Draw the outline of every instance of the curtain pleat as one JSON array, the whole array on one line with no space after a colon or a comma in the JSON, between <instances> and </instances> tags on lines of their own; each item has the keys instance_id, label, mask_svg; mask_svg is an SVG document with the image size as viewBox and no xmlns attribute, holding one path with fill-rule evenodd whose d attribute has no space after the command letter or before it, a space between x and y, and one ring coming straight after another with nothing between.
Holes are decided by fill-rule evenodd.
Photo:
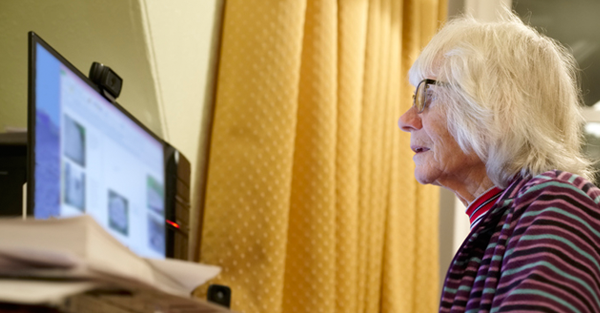
<instances>
[{"instance_id":1,"label":"curtain pleat","mask_svg":"<svg viewBox=\"0 0 600 313\"><path fill-rule=\"evenodd\" d=\"M365 312L378 312L380 304L381 269L384 227L383 187L383 183L387 175L383 175L383 159L385 154L384 145L384 129L389 126L384 124L384 118L389 104L386 98L389 85L388 81L389 73L390 20L391 11L390 0L379 0L377 4L373 6L369 16L369 26L373 26L370 35L374 37L373 45L367 45L367 55L372 57L371 64L365 62L365 72L371 71L371 91L364 90L366 96L363 100L363 110L369 110L371 118L364 126L363 130L370 129L363 133L362 142L371 141L371 149L367 150L368 157L365 161L365 167L369 167L369 174L362 183L368 190L364 193L368 198L366 210L370 214L365 220L370 224L366 235L368 239L367 278L365 304Z\"/></svg>"},{"instance_id":2,"label":"curtain pleat","mask_svg":"<svg viewBox=\"0 0 600 313\"><path fill-rule=\"evenodd\" d=\"M336 217L335 202L335 175L337 116L337 5L335 0L309 1L306 9L300 77L295 148L293 164L290 215L285 276L283 312L333 312L335 308L335 265L336 261L335 226Z\"/></svg>"},{"instance_id":3,"label":"curtain pleat","mask_svg":"<svg viewBox=\"0 0 600 313\"><path fill-rule=\"evenodd\" d=\"M368 298L369 292L370 273L372 269L369 265L374 261L369 262L372 256L371 238L372 236L370 224L374 216L375 209L372 205L371 196L371 186L370 182L372 169L372 162L374 147L373 126L375 104L377 100L377 89L378 59L377 48L380 43L380 28L381 0L376 0L369 3L367 26L367 38L365 54L363 94L362 105L359 164L359 222L358 235L359 241L358 250L358 280L357 284L359 289L357 300L357 312L367 312L368 302L373 300Z\"/></svg>"},{"instance_id":4,"label":"curtain pleat","mask_svg":"<svg viewBox=\"0 0 600 313\"><path fill-rule=\"evenodd\" d=\"M358 290L362 290L357 283L359 259L365 250L359 250L359 192L359 172L360 138L362 119L362 97L368 11L369 5L368 0L358 0L356 1L338 1L338 16L338 109L336 165L336 312L342 313L352 313L357 312Z\"/></svg>"},{"instance_id":5,"label":"curtain pleat","mask_svg":"<svg viewBox=\"0 0 600 313\"><path fill-rule=\"evenodd\" d=\"M381 312L385 313L402 312L414 312L410 306L413 297L412 280L407 280L406 277L411 277L409 264L413 264L414 255L405 251L413 251L414 241L409 238L414 234L406 231L415 224L412 216L414 211L405 204L414 201L414 190L410 187L414 184L414 180L408 180L402 184L399 177L410 177L412 171L401 171L401 159L399 155L400 149L409 145L408 137L394 129L390 133L391 138L388 145L389 159L385 161L389 166L389 180L385 186L387 203L385 209L385 228L383 251L381 305ZM402 113L405 106L401 106L400 97L401 93L400 86L401 78L400 63L402 32L401 24L402 0L393 0L391 12L390 55L390 67L389 83L391 87L388 91L390 105L386 117L385 124L396 123L395 119ZM410 164L403 162L402 169L413 168Z\"/></svg>"},{"instance_id":6,"label":"curtain pleat","mask_svg":"<svg viewBox=\"0 0 600 313\"><path fill-rule=\"evenodd\" d=\"M289 222L293 162L295 145L301 60L306 6L306 1L292 0L245 0L226 2L219 73L208 171L201 253L201 262L221 266L223 270L215 282L230 286L233 292L232 308L246 312L281 312L283 297Z\"/></svg>"},{"instance_id":7,"label":"curtain pleat","mask_svg":"<svg viewBox=\"0 0 600 313\"><path fill-rule=\"evenodd\" d=\"M407 83L407 71L423 46L435 31L445 13L445 0L315 0L299 1L234 0L226 2L219 74L209 161L200 262L222 266L223 271L213 282L232 287L232 309L241 312L349 312L435 312L439 301L437 236L438 220L438 191L435 187L418 185L414 178L410 136L397 128L397 118L412 105L413 87ZM204 296L207 285L197 290L196 295Z\"/></svg>"}]
</instances>

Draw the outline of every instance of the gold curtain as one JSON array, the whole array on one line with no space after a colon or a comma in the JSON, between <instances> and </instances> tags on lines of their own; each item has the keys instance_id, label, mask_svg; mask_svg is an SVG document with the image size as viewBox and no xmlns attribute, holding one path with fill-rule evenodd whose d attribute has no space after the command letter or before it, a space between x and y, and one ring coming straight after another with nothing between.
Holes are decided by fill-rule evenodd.
<instances>
[{"instance_id":1,"label":"gold curtain","mask_svg":"<svg viewBox=\"0 0 600 313\"><path fill-rule=\"evenodd\" d=\"M223 271L213 282L232 287L232 309L241 312L436 312L439 300L438 271L438 189L419 185L414 180L409 138L396 127L399 115L410 107L413 88L406 82L407 70L445 16L445 0L287 0L232 0L226 2L219 73L206 188L200 262L222 266ZM202 296L205 286L196 292Z\"/></svg>"}]
</instances>

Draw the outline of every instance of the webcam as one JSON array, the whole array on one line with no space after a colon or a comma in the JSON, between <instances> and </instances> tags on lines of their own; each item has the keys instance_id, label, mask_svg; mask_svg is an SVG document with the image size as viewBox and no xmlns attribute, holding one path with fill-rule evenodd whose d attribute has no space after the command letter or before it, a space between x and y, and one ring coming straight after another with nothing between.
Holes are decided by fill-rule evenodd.
<instances>
[{"instance_id":1,"label":"webcam","mask_svg":"<svg viewBox=\"0 0 600 313\"><path fill-rule=\"evenodd\" d=\"M120 94L122 88L123 80L120 76L109 67L94 61L90 69L89 78L97 85L98 85L105 95L109 94L111 99L112 100L116 99Z\"/></svg>"},{"instance_id":2,"label":"webcam","mask_svg":"<svg viewBox=\"0 0 600 313\"><path fill-rule=\"evenodd\" d=\"M230 308L231 296L231 290L228 286L213 284L209 286L207 293L207 301L218 304L228 308Z\"/></svg>"}]
</instances>

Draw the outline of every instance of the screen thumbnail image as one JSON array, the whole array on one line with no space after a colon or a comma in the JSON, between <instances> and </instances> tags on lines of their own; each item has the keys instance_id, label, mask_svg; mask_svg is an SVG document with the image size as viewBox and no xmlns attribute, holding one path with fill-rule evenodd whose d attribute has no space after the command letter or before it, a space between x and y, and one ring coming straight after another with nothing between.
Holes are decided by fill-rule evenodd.
<instances>
[{"instance_id":1,"label":"screen thumbnail image","mask_svg":"<svg viewBox=\"0 0 600 313\"><path fill-rule=\"evenodd\" d=\"M109 190L108 197L108 209L109 227L114 230L126 236L128 235L129 227L129 216L128 201L126 198L111 190Z\"/></svg>"},{"instance_id":2,"label":"screen thumbnail image","mask_svg":"<svg viewBox=\"0 0 600 313\"><path fill-rule=\"evenodd\" d=\"M64 115L64 154L69 158L81 166L85 168L85 128L71 118L67 115Z\"/></svg>"},{"instance_id":3,"label":"screen thumbnail image","mask_svg":"<svg viewBox=\"0 0 600 313\"><path fill-rule=\"evenodd\" d=\"M164 196L164 189L162 185L156 179L151 176L147 176L147 204L150 209L163 216L164 216L164 207L165 203Z\"/></svg>"},{"instance_id":4,"label":"screen thumbnail image","mask_svg":"<svg viewBox=\"0 0 600 313\"><path fill-rule=\"evenodd\" d=\"M76 208L82 212L86 211L85 210L85 173L74 165L68 162L64 162L64 182L63 186L64 202L69 205Z\"/></svg>"},{"instance_id":5,"label":"screen thumbnail image","mask_svg":"<svg viewBox=\"0 0 600 313\"><path fill-rule=\"evenodd\" d=\"M165 252L165 229L164 220L162 221L158 219L150 214L148 214L148 222L149 244L151 248L159 253L164 254Z\"/></svg>"}]
</instances>

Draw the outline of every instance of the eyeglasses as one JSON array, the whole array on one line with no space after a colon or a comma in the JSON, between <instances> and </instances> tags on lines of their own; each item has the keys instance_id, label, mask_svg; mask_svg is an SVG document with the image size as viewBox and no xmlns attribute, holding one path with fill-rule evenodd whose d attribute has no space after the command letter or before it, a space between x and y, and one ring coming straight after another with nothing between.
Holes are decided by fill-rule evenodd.
<instances>
[{"instance_id":1,"label":"eyeglasses","mask_svg":"<svg viewBox=\"0 0 600 313\"><path fill-rule=\"evenodd\" d=\"M417 110L418 114L422 113L426 107L431 101L433 97L431 89L429 90L430 85L434 85L438 82L436 80L428 79L423 79L417 86L415 94L413 96L413 105Z\"/></svg>"}]
</instances>

